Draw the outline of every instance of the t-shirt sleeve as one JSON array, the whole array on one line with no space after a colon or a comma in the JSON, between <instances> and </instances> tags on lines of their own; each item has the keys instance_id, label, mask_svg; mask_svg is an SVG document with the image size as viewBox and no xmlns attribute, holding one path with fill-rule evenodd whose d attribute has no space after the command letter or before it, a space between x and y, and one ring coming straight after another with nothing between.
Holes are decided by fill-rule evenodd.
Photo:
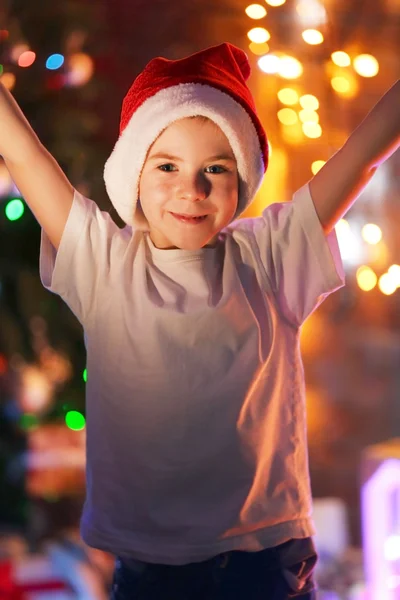
<instances>
[{"instance_id":1,"label":"t-shirt sleeve","mask_svg":"<svg viewBox=\"0 0 400 600\"><path fill-rule=\"evenodd\" d=\"M45 288L61 297L66 303L84 327L89 324L94 315L98 293L109 288L111 271L118 245L121 239L120 230L112 220L108 213L101 211L93 201L85 197L75 190L73 201L58 250L53 246L44 230L41 231L41 239L39 265L41 282Z\"/></svg>"},{"instance_id":2,"label":"t-shirt sleeve","mask_svg":"<svg viewBox=\"0 0 400 600\"><path fill-rule=\"evenodd\" d=\"M290 202L272 204L265 209L261 217L253 220L253 238L261 267L264 273L267 286L274 292L280 311L289 322L296 326L300 326L328 295L345 284L345 277L335 229L326 235L318 218L308 184L296 192Z\"/></svg>"}]
</instances>

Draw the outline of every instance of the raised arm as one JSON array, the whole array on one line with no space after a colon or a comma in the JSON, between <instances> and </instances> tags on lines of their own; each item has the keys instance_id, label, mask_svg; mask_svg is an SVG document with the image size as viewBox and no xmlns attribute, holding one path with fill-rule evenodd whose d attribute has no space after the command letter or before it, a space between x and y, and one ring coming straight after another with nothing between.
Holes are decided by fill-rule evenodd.
<instances>
[{"instance_id":1,"label":"raised arm","mask_svg":"<svg viewBox=\"0 0 400 600\"><path fill-rule=\"evenodd\" d=\"M11 176L33 213L35 217L48 236L54 247L58 249L59 245L72 203L74 191L73 187L56 161L41 143L11 94L0 82L0 153L4 159Z\"/></svg>"},{"instance_id":2,"label":"raised arm","mask_svg":"<svg viewBox=\"0 0 400 600\"><path fill-rule=\"evenodd\" d=\"M316 210L325 232L329 233L338 221L350 207L360 194L372 177L378 166L396 151L400 144L400 79L379 101L349 138L342 148L333 156L327 162L310 182L310 191Z\"/></svg>"}]
</instances>

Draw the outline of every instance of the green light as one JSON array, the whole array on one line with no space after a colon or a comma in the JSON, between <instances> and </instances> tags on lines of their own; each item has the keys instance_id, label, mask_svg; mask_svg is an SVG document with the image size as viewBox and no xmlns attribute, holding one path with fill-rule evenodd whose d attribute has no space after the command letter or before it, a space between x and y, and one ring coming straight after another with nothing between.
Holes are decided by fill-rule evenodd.
<instances>
[{"instance_id":1,"label":"green light","mask_svg":"<svg viewBox=\"0 0 400 600\"><path fill-rule=\"evenodd\" d=\"M16 198L9 201L5 208L5 212L6 216L10 221L14 221L19 219L24 214L25 210L24 204L21 199Z\"/></svg>"},{"instance_id":2,"label":"green light","mask_svg":"<svg viewBox=\"0 0 400 600\"><path fill-rule=\"evenodd\" d=\"M65 417L65 421L68 428L72 430L77 431L84 429L86 421L84 415L83 415L77 411L68 411Z\"/></svg>"},{"instance_id":3,"label":"green light","mask_svg":"<svg viewBox=\"0 0 400 600\"><path fill-rule=\"evenodd\" d=\"M24 429L31 429L35 427L39 424L39 420L38 419L34 414L26 413L22 415L21 416L19 422L20 426Z\"/></svg>"},{"instance_id":4,"label":"green light","mask_svg":"<svg viewBox=\"0 0 400 600\"><path fill-rule=\"evenodd\" d=\"M87 368L85 368L82 375L83 377L84 382L86 383L87 381Z\"/></svg>"}]
</instances>

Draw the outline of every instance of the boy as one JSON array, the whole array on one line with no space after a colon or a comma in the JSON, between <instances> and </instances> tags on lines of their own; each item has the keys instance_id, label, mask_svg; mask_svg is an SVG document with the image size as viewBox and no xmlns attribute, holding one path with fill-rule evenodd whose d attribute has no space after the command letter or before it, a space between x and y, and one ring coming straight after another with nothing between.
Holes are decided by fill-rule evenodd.
<instances>
[{"instance_id":1,"label":"boy","mask_svg":"<svg viewBox=\"0 0 400 600\"><path fill-rule=\"evenodd\" d=\"M381 100L340 151L287 203L270 205L259 218L235 221L255 195L268 163L268 143L245 82L251 72L245 53L230 44L222 44L177 61L154 59L135 80L123 103L120 135L103 173L110 198L126 225L121 231L94 203L75 191L48 153L44 150L9 94L3 91L0 99L1 151L13 178L42 226L40 269L43 285L63 298L84 326L88 357L87 412L87 495L81 523L82 538L90 545L117 554L112 599L285 600L291 598L315 599L313 529L305 428L303 371L299 349L299 326L328 294L344 284L334 225L348 209L380 163L397 149L400 136L400 87L398 82Z\"/></svg>"}]
</instances>

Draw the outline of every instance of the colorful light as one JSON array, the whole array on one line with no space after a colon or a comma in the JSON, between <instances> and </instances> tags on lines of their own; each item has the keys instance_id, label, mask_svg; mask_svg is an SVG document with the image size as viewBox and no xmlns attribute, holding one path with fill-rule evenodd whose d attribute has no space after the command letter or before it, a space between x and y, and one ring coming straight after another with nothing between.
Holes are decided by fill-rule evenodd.
<instances>
[{"instance_id":1,"label":"colorful light","mask_svg":"<svg viewBox=\"0 0 400 600\"><path fill-rule=\"evenodd\" d=\"M298 16L298 19L304 27L317 27L323 24L327 21L327 15L326 11L324 7L319 0L298 0L296 7L296 12Z\"/></svg>"},{"instance_id":2,"label":"colorful light","mask_svg":"<svg viewBox=\"0 0 400 600\"><path fill-rule=\"evenodd\" d=\"M31 51L27 51L22 53L18 59L18 66L25 68L26 68L32 65L36 59L36 53Z\"/></svg>"},{"instance_id":3,"label":"colorful light","mask_svg":"<svg viewBox=\"0 0 400 600\"><path fill-rule=\"evenodd\" d=\"M374 245L380 242L382 238L382 232L380 228L375 224L366 224L362 229L362 236L365 241L369 244Z\"/></svg>"},{"instance_id":4,"label":"colorful light","mask_svg":"<svg viewBox=\"0 0 400 600\"><path fill-rule=\"evenodd\" d=\"M373 473L369 479L362 487L362 505L363 543L365 566L365 571L367 578L368 596L369 600L398 600L397 590L393 586L394 581L393 563L385 557L385 549L390 538L398 533L394 530L396 515L400 514L400 460L393 458L386 458L378 468L374 468Z\"/></svg>"},{"instance_id":5,"label":"colorful light","mask_svg":"<svg viewBox=\"0 0 400 600\"><path fill-rule=\"evenodd\" d=\"M302 124L302 129L305 135L310 138L314 139L320 137L322 134L322 130L321 126L317 123L309 122L307 122Z\"/></svg>"},{"instance_id":6,"label":"colorful light","mask_svg":"<svg viewBox=\"0 0 400 600\"><path fill-rule=\"evenodd\" d=\"M86 421L84 415L77 411L68 411L65 416L65 422L68 428L75 431L79 431L85 428Z\"/></svg>"},{"instance_id":7,"label":"colorful light","mask_svg":"<svg viewBox=\"0 0 400 600\"><path fill-rule=\"evenodd\" d=\"M258 65L260 69L264 72L268 74L273 74L278 72L280 64L280 60L278 56L272 54L268 54L261 57L258 61Z\"/></svg>"},{"instance_id":8,"label":"colorful light","mask_svg":"<svg viewBox=\"0 0 400 600\"><path fill-rule=\"evenodd\" d=\"M400 265L394 264L389 267L388 272L391 276L397 287L398 289L400 286Z\"/></svg>"},{"instance_id":9,"label":"colorful light","mask_svg":"<svg viewBox=\"0 0 400 600\"><path fill-rule=\"evenodd\" d=\"M277 96L281 103L288 105L292 105L296 104L299 100L299 98L298 94L294 89L290 88L282 88L282 89L278 91Z\"/></svg>"},{"instance_id":10,"label":"colorful light","mask_svg":"<svg viewBox=\"0 0 400 600\"><path fill-rule=\"evenodd\" d=\"M310 45L316 45L321 44L324 40L323 34L319 31L314 29L307 29L302 32L302 37L304 41Z\"/></svg>"},{"instance_id":11,"label":"colorful light","mask_svg":"<svg viewBox=\"0 0 400 600\"><path fill-rule=\"evenodd\" d=\"M318 110L319 106L319 102L317 98L314 96L310 94L305 94L300 97L299 102L302 108L304 109L308 109L314 111Z\"/></svg>"},{"instance_id":12,"label":"colorful light","mask_svg":"<svg viewBox=\"0 0 400 600\"><path fill-rule=\"evenodd\" d=\"M269 32L264 28L261 27L257 27L250 30L247 35L250 40L251 41L255 43L263 43L267 42L270 38L271 37Z\"/></svg>"},{"instance_id":13,"label":"colorful light","mask_svg":"<svg viewBox=\"0 0 400 600\"><path fill-rule=\"evenodd\" d=\"M299 111L299 116L300 120L304 123L318 123L319 121L319 116L317 112L313 110L306 109L302 109L304 110Z\"/></svg>"},{"instance_id":14,"label":"colorful light","mask_svg":"<svg viewBox=\"0 0 400 600\"><path fill-rule=\"evenodd\" d=\"M313 162L311 166L311 170L314 175L323 167L326 162L327 161L321 160L317 160Z\"/></svg>"},{"instance_id":15,"label":"colorful light","mask_svg":"<svg viewBox=\"0 0 400 600\"><path fill-rule=\"evenodd\" d=\"M397 289L397 285L395 280L391 275L390 273L384 273L379 279L378 285L381 292L386 295L390 295L394 293Z\"/></svg>"},{"instance_id":16,"label":"colorful light","mask_svg":"<svg viewBox=\"0 0 400 600\"><path fill-rule=\"evenodd\" d=\"M378 280L377 276L373 270L368 266L362 266L357 269L356 275L356 279L358 285L362 291L371 291L376 285Z\"/></svg>"},{"instance_id":17,"label":"colorful light","mask_svg":"<svg viewBox=\"0 0 400 600\"><path fill-rule=\"evenodd\" d=\"M353 59L353 66L356 72L361 76L367 78L376 76L379 71L379 64L377 60L374 56L367 54L363 54L358 56Z\"/></svg>"},{"instance_id":18,"label":"colorful light","mask_svg":"<svg viewBox=\"0 0 400 600\"><path fill-rule=\"evenodd\" d=\"M248 17L253 19L256 20L264 18L267 14L267 11L262 5L258 4L250 4L245 10L246 13Z\"/></svg>"},{"instance_id":19,"label":"colorful light","mask_svg":"<svg viewBox=\"0 0 400 600\"><path fill-rule=\"evenodd\" d=\"M60 54L54 54L50 56L49 56L46 62L46 68L50 70L56 70L60 68L64 63L64 57Z\"/></svg>"},{"instance_id":20,"label":"colorful light","mask_svg":"<svg viewBox=\"0 0 400 600\"><path fill-rule=\"evenodd\" d=\"M301 63L296 58L289 56L284 56L280 58L279 64L279 68L278 72L281 77L288 79L295 79L301 76L303 72L303 67Z\"/></svg>"},{"instance_id":21,"label":"colorful light","mask_svg":"<svg viewBox=\"0 0 400 600\"><path fill-rule=\"evenodd\" d=\"M1 77L1 82L4 86L4 87L10 91L14 88L16 82L16 78L14 74L9 72L7 73L3 73Z\"/></svg>"},{"instance_id":22,"label":"colorful light","mask_svg":"<svg viewBox=\"0 0 400 600\"><path fill-rule=\"evenodd\" d=\"M298 121L298 117L296 113L293 109L288 108L284 108L278 111L278 118L281 123L285 125L292 125L294 124Z\"/></svg>"},{"instance_id":23,"label":"colorful light","mask_svg":"<svg viewBox=\"0 0 400 600\"><path fill-rule=\"evenodd\" d=\"M5 212L7 219L11 221L15 221L22 217L25 211L25 207L23 201L17 198L11 200L6 204L5 208Z\"/></svg>"},{"instance_id":24,"label":"colorful light","mask_svg":"<svg viewBox=\"0 0 400 600\"><path fill-rule=\"evenodd\" d=\"M331 54L331 58L334 64L340 67L346 67L350 65L351 61L350 57L346 52L342 51L336 51Z\"/></svg>"},{"instance_id":25,"label":"colorful light","mask_svg":"<svg viewBox=\"0 0 400 600\"><path fill-rule=\"evenodd\" d=\"M250 49L252 53L258 56L261 56L269 52L269 46L267 43L263 43L259 44L254 42L249 43L249 49Z\"/></svg>"}]
</instances>

